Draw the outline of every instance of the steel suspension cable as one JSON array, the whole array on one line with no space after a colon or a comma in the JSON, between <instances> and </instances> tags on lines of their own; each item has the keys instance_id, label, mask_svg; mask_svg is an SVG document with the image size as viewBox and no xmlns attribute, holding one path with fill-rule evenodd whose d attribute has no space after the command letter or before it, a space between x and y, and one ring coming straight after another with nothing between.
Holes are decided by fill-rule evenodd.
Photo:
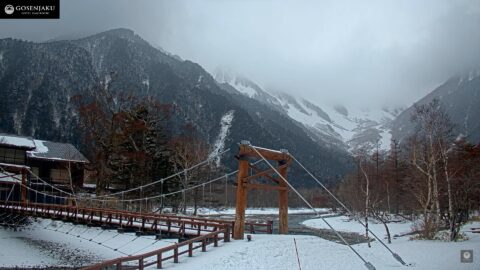
<instances>
[{"instance_id":1,"label":"steel suspension cable","mask_svg":"<svg viewBox=\"0 0 480 270\"><path fill-rule=\"evenodd\" d=\"M370 270L375 270L376 268L371 263L367 261L348 243L333 227L330 223L326 221L326 219L322 217L310 203L291 185L278 171L256 148L256 147L250 144L249 146L265 161L268 165L296 194L306 203L308 207L310 207L315 214L323 220L332 231L336 234L338 238L342 240L356 255L358 257L362 260L366 268Z\"/></svg>"},{"instance_id":2,"label":"steel suspension cable","mask_svg":"<svg viewBox=\"0 0 480 270\"><path fill-rule=\"evenodd\" d=\"M165 181L182 174L187 173L187 172L205 164L209 163L212 159L218 156L220 156L230 151L230 148L229 148L213 156L209 157L203 161L196 164L183 170L171 175L153 182L137 187L127 190L105 195L95 197L98 198L107 197L129 192L141 189L158 183L162 183Z\"/></svg>"},{"instance_id":3,"label":"steel suspension cable","mask_svg":"<svg viewBox=\"0 0 480 270\"><path fill-rule=\"evenodd\" d=\"M127 190L121 191L114 193L94 197L90 199L96 201L102 201L98 199L100 198L110 197L121 194L122 196L127 193L160 183L163 184L163 182L177 176L185 173L198 167L208 163L213 159L226 153L230 151L230 148L229 148L213 156L209 157L203 161L196 164L190 167L171 175L153 182ZM67 192L56 187L42 179L32 171L28 168L28 172L32 174L36 179L40 181L44 184L52 188L52 194L54 189L69 196L70 197L57 196L53 196L56 197L61 198L74 199L78 198L82 199L84 198L71 193Z\"/></svg>"},{"instance_id":4,"label":"steel suspension cable","mask_svg":"<svg viewBox=\"0 0 480 270\"><path fill-rule=\"evenodd\" d=\"M392 255L395 259L403 265L407 265L406 264L402 258L396 253L391 250L383 241L364 224L360 219L356 217L350 209L343 203L316 177L301 163L294 157L296 156L291 155L295 162L303 168L323 189L343 208L358 222L374 236Z\"/></svg>"}]
</instances>

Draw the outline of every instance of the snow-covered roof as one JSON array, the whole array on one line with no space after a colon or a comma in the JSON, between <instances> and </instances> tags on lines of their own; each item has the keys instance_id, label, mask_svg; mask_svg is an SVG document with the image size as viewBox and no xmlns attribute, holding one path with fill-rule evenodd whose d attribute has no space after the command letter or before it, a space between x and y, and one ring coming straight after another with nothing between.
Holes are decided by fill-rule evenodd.
<instances>
[{"instance_id":1,"label":"snow-covered roof","mask_svg":"<svg viewBox=\"0 0 480 270\"><path fill-rule=\"evenodd\" d=\"M66 143L59 143L55 142L38 140L34 140L36 146L35 150L27 151L27 155L29 158L40 159L55 160L62 161L85 162L89 162L72 144Z\"/></svg>"},{"instance_id":2,"label":"snow-covered roof","mask_svg":"<svg viewBox=\"0 0 480 270\"><path fill-rule=\"evenodd\" d=\"M34 149L35 145L33 139L26 137L14 135L6 134L1 134L0 132L0 145L11 146L21 148L30 149Z\"/></svg>"},{"instance_id":3,"label":"snow-covered roof","mask_svg":"<svg viewBox=\"0 0 480 270\"><path fill-rule=\"evenodd\" d=\"M0 134L0 146L7 146L13 147L22 148L27 150L27 157L35 159L56 160L61 161L84 162L89 162L72 144L66 143L61 143L49 141L39 140L33 139L29 137L15 135L5 134Z\"/></svg>"}]
</instances>

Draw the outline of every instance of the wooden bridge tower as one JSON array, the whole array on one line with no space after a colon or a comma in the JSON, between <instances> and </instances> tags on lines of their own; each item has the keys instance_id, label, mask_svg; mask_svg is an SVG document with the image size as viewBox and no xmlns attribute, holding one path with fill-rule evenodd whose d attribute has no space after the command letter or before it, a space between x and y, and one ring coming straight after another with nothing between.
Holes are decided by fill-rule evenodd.
<instances>
[{"instance_id":1,"label":"wooden bridge tower","mask_svg":"<svg viewBox=\"0 0 480 270\"><path fill-rule=\"evenodd\" d=\"M253 189L274 190L278 190L279 194L279 234L288 234L288 186L286 182L279 177L275 177L276 173L273 169L264 170L249 162L251 159L262 160L262 156L266 159L277 163L276 170L281 174L283 178L287 179L287 171L292 159L286 150L277 151L258 147L251 146L249 142L243 141L240 145L239 153L237 157L239 161L239 169L237 177L236 204L236 208L234 232L234 239L244 239L245 210L247 205L247 195L248 191ZM252 183L253 180L261 177L267 178L272 181L272 184L264 184ZM252 175L249 174L252 170Z\"/></svg>"}]
</instances>

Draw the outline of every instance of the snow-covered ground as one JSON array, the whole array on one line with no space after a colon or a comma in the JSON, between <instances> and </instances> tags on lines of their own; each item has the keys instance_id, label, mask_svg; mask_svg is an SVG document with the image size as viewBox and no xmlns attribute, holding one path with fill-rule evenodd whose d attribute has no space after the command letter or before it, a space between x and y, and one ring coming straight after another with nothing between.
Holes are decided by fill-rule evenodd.
<instances>
[{"instance_id":1,"label":"snow-covered ground","mask_svg":"<svg viewBox=\"0 0 480 270\"><path fill-rule=\"evenodd\" d=\"M83 226L76 226L58 221L42 220L29 226L24 230L15 232L8 229L0 229L0 238L4 247L0 251L0 267L25 266L79 265L119 257L128 254L144 253L176 242L173 238L156 242L152 236L136 238L134 234L118 234L114 231L103 231L99 228L90 228ZM169 261L164 264L165 268L178 270L195 269L223 270L228 269L236 270L245 269L273 269L282 270L299 269L295 247L296 242L300 262L302 270L315 269L366 269L362 261L353 254L346 246L313 236L299 235L269 235L255 234L251 242L244 240L235 240L229 243L221 242L218 248L209 246L206 253L196 250L192 259L182 255L178 264ZM480 259L477 259L480 252L480 235L469 232L472 227L480 228L480 221L466 224L463 229L469 240L461 242L453 242L409 240L409 236L397 237L389 247L407 262L410 266L402 266L376 241L372 242L372 247L368 248L366 244L359 244L353 246L363 257L378 269L408 269L431 270L435 269L476 270L480 269ZM344 217L331 217L327 219L337 230L363 233L362 227ZM410 231L411 223L390 224L392 235ZM474 263L460 263L460 250L474 250ZM303 222L308 226L318 228L326 228L319 218ZM383 225L371 223L371 229L383 238L384 234ZM263 209L264 213L273 211Z\"/></svg>"},{"instance_id":2,"label":"snow-covered ground","mask_svg":"<svg viewBox=\"0 0 480 270\"><path fill-rule=\"evenodd\" d=\"M180 270L195 269L221 270L228 269L236 270L245 269L273 269L282 270L299 269L296 255L294 239L297 245L300 262L302 270L331 269L347 270L352 269L366 269L361 260L355 256L347 246L328 241L318 237L301 235L253 235L253 241L249 242L242 240L227 243L213 252L183 259L178 265L168 265L167 269L176 269ZM409 266L401 266L379 242L372 242L372 247L368 248L366 244L361 244L353 246L365 259L373 264L377 270L388 269L450 270L480 270L480 259L476 259L480 251L480 235L466 232L470 240L462 242L453 242L409 240L408 236L397 238L388 246L406 261ZM330 222L348 231L357 231L357 227L354 222L343 224L342 218L328 218ZM474 263L460 263L460 250L474 250ZM396 226L391 226L394 233L399 233L409 229L409 223L403 223ZM324 225L315 220L305 222L312 226L323 228ZM480 227L480 221L464 225L464 230L474 227ZM375 224L373 227L374 233L381 228Z\"/></svg>"}]
</instances>

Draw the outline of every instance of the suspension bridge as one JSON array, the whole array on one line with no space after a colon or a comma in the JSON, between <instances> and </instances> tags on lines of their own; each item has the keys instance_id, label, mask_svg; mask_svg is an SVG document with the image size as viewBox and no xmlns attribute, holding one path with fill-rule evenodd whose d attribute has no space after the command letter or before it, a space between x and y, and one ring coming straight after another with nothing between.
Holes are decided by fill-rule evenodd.
<instances>
[{"instance_id":1,"label":"suspension bridge","mask_svg":"<svg viewBox=\"0 0 480 270\"><path fill-rule=\"evenodd\" d=\"M186 254L191 257L196 249L206 251L208 245L218 246L219 241L230 242L232 238L238 240L244 238L244 233L273 233L273 225L271 221L263 222L254 222L245 219L248 190L259 189L279 192L279 233L288 234L288 190L294 191L317 216L323 220L350 249L369 270L376 268L353 248L315 209L297 190L287 179L287 168L294 161L343 208L354 217L353 213L331 192L301 163L292 154L285 150L278 151L254 146L247 141L241 141L238 155L239 169L216 178L203 181L199 184L168 193L161 192L144 197L126 197L134 192L150 189L154 186L187 174L194 169L209 163L220 155L226 154L227 150L172 175L138 187L98 196L84 196L58 188L37 176L26 168L17 168L23 172L28 171L37 185L32 185L33 181L27 181L25 174L15 182L21 189L21 196L16 200L10 199L16 185L13 185L5 200L0 202L0 222L2 226L16 228L29 217L37 217L91 226L100 226L104 229L115 230L119 233L134 232L137 238L146 234L155 235L158 242L164 237L178 237L183 242L142 254L121 254L126 256L96 264L85 268L90 270L115 268L120 269L142 269L152 266L161 268L164 261L171 260L175 263L179 263L179 256ZM236 209L235 220L229 220L149 212L146 207L149 202L180 194L184 196L187 191L198 189L204 190L206 185L223 181L227 184L229 177L236 174ZM407 265L400 256L394 252L359 220L357 219L400 264ZM140 211L125 211L125 204L139 203ZM260 178L266 179L269 183L257 183L253 181ZM267 165L267 169L261 169L258 165L261 161ZM119 248L105 246L117 252ZM42 184L43 190L38 190L38 183ZM92 207L99 204L103 207ZM96 242L92 237L89 241ZM270 161L278 163L272 165ZM50 189L48 193L45 187ZM143 202L145 207L141 208Z\"/></svg>"}]
</instances>

